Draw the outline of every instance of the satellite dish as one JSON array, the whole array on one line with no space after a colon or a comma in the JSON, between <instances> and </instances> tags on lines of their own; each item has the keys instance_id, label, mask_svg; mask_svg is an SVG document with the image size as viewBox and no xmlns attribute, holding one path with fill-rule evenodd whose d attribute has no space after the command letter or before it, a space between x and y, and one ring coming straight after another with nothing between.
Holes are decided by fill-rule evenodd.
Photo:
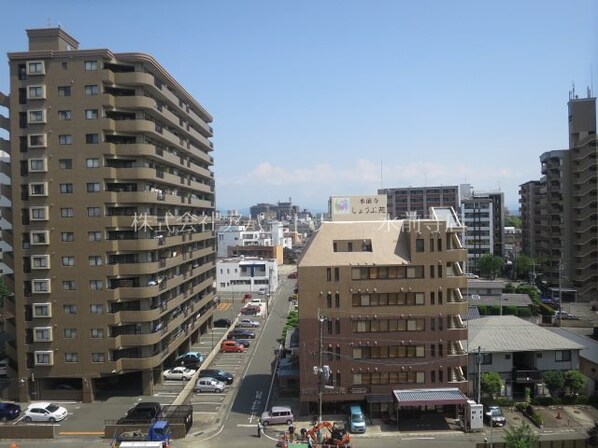
<instances>
[{"instance_id":1,"label":"satellite dish","mask_svg":"<svg viewBox=\"0 0 598 448\"><path fill-rule=\"evenodd\" d=\"M481 296L480 298L480 295L476 294L472 294L474 295L471 295L471 299L474 300L480 300Z\"/></svg>"}]
</instances>

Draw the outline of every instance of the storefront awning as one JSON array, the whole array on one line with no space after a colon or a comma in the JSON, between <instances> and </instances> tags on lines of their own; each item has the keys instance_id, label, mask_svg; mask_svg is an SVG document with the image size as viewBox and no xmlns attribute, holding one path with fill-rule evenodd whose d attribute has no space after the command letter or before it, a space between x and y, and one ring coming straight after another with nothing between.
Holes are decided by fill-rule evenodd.
<instances>
[{"instance_id":1,"label":"storefront awning","mask_svg":"<svg viewBox=\"0 0 598 448\"><path fill-rule=\"evenodd\" d=\"M439 388L437 389L422 389L400 390L393 390L393 396L399 407L405 406L450 405L466 404L468 399L458 388Z\"/></svg>"}]
</instances>

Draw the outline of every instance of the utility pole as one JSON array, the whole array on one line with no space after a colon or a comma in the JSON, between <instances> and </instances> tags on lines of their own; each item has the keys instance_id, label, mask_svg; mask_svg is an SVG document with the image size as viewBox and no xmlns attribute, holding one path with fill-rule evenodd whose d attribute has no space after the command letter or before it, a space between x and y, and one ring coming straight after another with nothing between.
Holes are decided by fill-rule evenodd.
<instances>
[{"instance_id":1,"label":"utility pole","mask_svg":"<svg viewBox=\"0 0 598 448\"><path fill-rule=\"evenodd\" d=\"M481 352L481 348L482 347L478 346L476 363L477 365L477 403L480 404L481 402L481 367L482 361Z\"/></svg>"},{"instance_id":2,"label":"utility pole","mask_svg":"<svg viewBox=\"0 0 598 448\"><path fill-rule=\"evenodd\" d=\"M318 423L322 423L322 415L323 393L324 386L323 375L323 323L328 319L320 314L320 309L318 308L319 334L319 363L317 371L318 379Z\"/></svg>"},{"instance_id":3,"label":"utility pole","mask_svg":"<svg viewBox=\"0 0 598 448\"><path fill-rule=\"evenodd\" d=\"M562 315L563 310L562 299L562 277L563 269L562 256L559 261L559 327L562 327L563 313Z\"/></svg>"}]
</instances>

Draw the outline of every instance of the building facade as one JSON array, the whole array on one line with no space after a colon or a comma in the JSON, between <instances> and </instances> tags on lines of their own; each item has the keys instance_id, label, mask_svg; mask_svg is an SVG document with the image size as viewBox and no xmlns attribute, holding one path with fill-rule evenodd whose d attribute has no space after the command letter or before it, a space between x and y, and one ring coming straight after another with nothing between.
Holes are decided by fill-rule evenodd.
<instances>
[{"instance_id":1,"label":"building facade","mask_svg":"<svg viewBox=\"0 0 598 448\"><path fill-rule=\"evenodd\" d=\"M257 293L261 290L271 292L277 291L278 285L278 262L274 259L268 259L245 257L236 257L217 261L217 287L218 293L225 293L228 295L237 293L250 292Z\"/></svg>"},{"instance_id":2,"label":"building facade","mask_svg":"<svg viewBox=\"0 0 598 448\"><path fill-rule=\"evenodd\" d=\"M522 253L526 255L534 258L538 257L538 250L537 245L540 237L541 221L541 181L530 181L520 185L519 192L519 196L521 224L521 244Z\"/></svg>"},{"instance_id":3,"label":"building facade","mask_svg":"<svg viewBox=\"0 0 598 448\"><path fill-rule=\"evenodd\" d=\"M300 345L302 349L300 363L300 397L302 412L315 412L321 392L324 409L359 401L372 417L387 412L392 405L393 389L457 387L465 392L467 388L465 369L468 362L462 343L468 335L460 316L467 313L467 303L460 292L467 284L462 268L467 253L458 238L463 227L449 225L447 220L323 222L298 262L299 318ZM319 368L326 371L326 378L313 373Z\"/></svg>"},{"instance_id":4,"label":"building facade","mask_svg":"<svg viewBox=\"0 0 598 448\"><path fill-rule=\"evenodd\" d=\"M408 212L417 212L417 218L427 218L429 207L452 207L456 212L460 210L461 186L432 186L430 187L408 187L379 189L377 194L382 194L387 196L387 204L388 214L390 219L405 219Z\"/></svg>"},{"instance_id":5,"label":"building facade","mask_svg":"<svg viewBox=\"0 0 598 448\"><path fill-rule=\"evenodd\" d=\"M21 401L49 397L58 384L69 383L85 402L93 400L96 393L126 382L140 388L139 393L151 394L166 361L187 349L211 324L215 292L215 236L211 218L214 210L214 185L210 114L151 56L140 53L114 53L109 50L78 50L78 42L60 28L28 29L29 51L9 53L10 79L12 211L5 211L14 225L9 236L15 252L8 260L15 273L6 278L15 295L5 302L6 330L12 338L5 348L10 359L11 395Z\"/></svg>"},{"instance_id":6,"label":"building facade","mask_svg":"<svg viewBox=\"0 0 598 448\"><path fill-rule=\"evenodd\" d=\"M10 161L9 155L10 151L10 143L9 139L4 137L5 134L8 138L10 128L10 121L7 114L0 113L0 168L0 185L0 275L11 274L12 270L4 263L4 254L12 252L12 248L2 237L1 230L10 230L12 226L3 216L2 209L7 208L11 206L10 198L6 196L10 189L10 178L7 174L8 168ZM0 106L8 110L9 106L9 97L0 91Z\"/></svg>"},{"instance_id":7,"label":"building facade","mask_svg":"<svg viewBox=\"0 0 598 448\"><path fill-rule=\"evenodd\" d=\"M468 272L477 272L477 262L483 255L490 254L500 257L504 257L504 192L490 192L488 193L474 193L467 198L463 199L461 203L462 215L462 222L466 229L464 235L464 244L468 251Z\"/></svg>"},{"instance_id":8,"label":"building facade","mask_svg":"<svg viewBox=\"0 0 598 448\"><path fill-rule=\"evenodd\" d=\"M534 191L521 190L521 205L529 205L533 200L534 208L539 205L540 211L529 213L530 218L523 221L524 246L540 259L543 280L549 285L577 289L577 300L586 301L598 300L598 140L596 136L596 98L592 97L588 91L588 98L578 98L572 90L568 103L569 149L548 151L540 156L542 178L538 181L531 181Z\"/></svg>"}]
</instances>

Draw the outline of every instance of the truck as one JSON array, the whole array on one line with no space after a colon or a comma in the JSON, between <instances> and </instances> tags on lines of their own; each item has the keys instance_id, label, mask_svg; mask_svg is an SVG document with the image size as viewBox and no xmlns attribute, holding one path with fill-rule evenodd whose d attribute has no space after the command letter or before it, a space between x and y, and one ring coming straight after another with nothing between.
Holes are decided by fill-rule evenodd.
<instances>
[{"instance_id":1,"label":"truck","mask_svg":"<svg viewBox=\"0 0 598 448\"><path fill-rule=\"evenodd\" d=\"M115 435L115 439L120 443L119 447L123 447L122 443L134 441L138 442L142 441L147 442L161 442L163 447L165 441L167 447L171 439L171 433L169 423L163 420L158 420L150 425L146 431L141 430L125 431Z\"/></svg>"}]
</instances>

